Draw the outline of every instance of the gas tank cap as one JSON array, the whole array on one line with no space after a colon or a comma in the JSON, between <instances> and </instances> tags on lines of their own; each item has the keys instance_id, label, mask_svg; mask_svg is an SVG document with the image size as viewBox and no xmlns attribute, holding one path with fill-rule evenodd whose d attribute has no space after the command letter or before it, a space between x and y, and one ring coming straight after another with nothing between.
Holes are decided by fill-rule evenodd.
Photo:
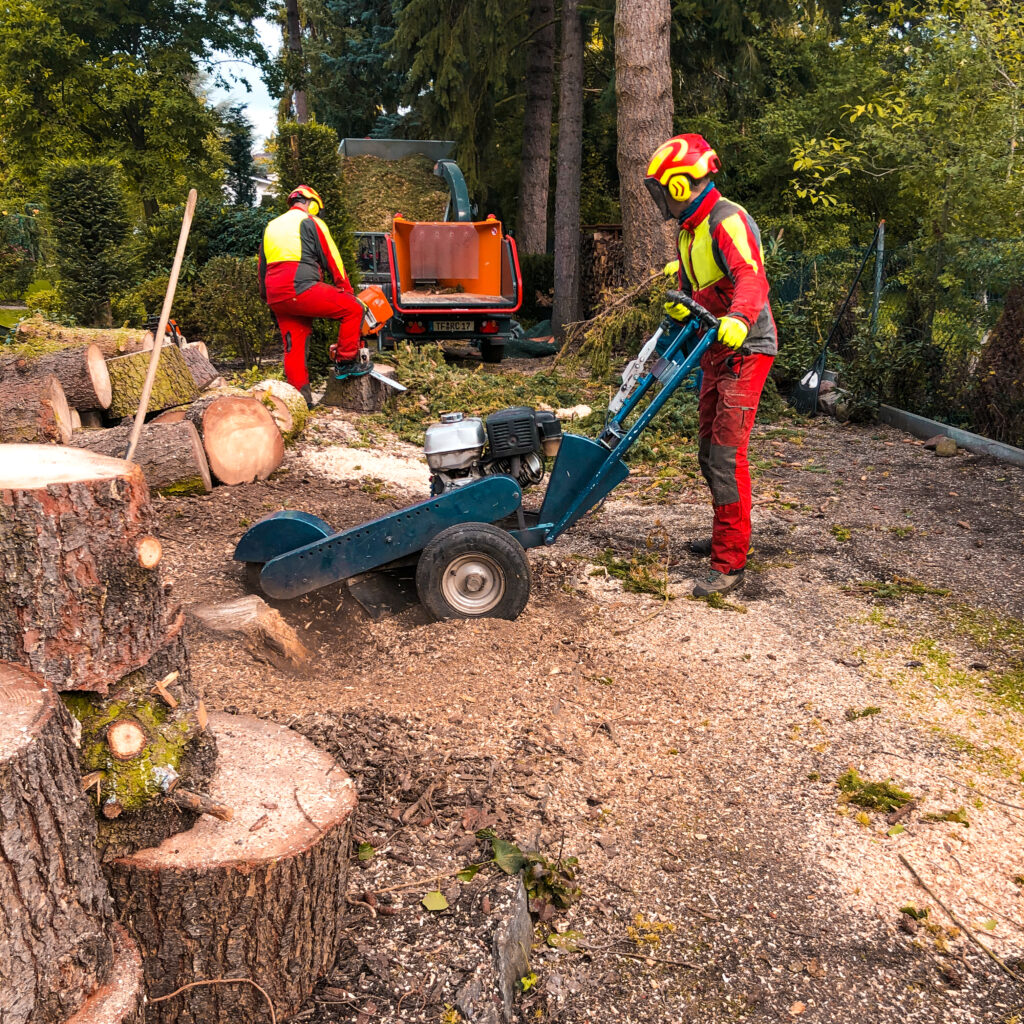
<instances>
[{"instance_id":1,"label":"gas tank cap","mask_svg":"<svg viewBox=\"0 0 1024 1024\"><path fill-rule=\"evenodd\" d=\"M446 413L442 413L440 418L442 423L454 423L461 422L464 418L464 414L461 412L448 412Z\"/></svg>"}]
</instances>

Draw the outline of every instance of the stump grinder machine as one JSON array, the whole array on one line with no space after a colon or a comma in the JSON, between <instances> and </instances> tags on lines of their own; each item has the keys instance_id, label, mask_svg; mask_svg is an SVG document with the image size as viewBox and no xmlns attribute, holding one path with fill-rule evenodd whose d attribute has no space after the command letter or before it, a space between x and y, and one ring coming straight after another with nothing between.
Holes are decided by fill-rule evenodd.
<instances>
[{"instance_id":1,"label":"stump grinder machine","mask_svg":"<svg viewBox=\"0 0 1024 1024\"><path fill-rule=\"evenodd\" d=\"M718 319L685 293L669 291L668 297L692 311L682 323L666 318L623 371L621 387L609 405L607 421L598 439L563 432L554 415L525 407L509 408L482 419L452 412L426 430L425 455L431 474L429 499L339 532L317 516L297 510L276 511L251 526L237 544L233 558L247 564L250 581L271 599L292 599L345 580L356 598L372 615L400 609L413 591L434 618L519 617L531 595L527 549L553 543L629 476L623 458L675 391L686 383L717 333ZM554 458L539 511L523 507L523 490L541 485L550 458Z\"/></svg>"}]
</instances>

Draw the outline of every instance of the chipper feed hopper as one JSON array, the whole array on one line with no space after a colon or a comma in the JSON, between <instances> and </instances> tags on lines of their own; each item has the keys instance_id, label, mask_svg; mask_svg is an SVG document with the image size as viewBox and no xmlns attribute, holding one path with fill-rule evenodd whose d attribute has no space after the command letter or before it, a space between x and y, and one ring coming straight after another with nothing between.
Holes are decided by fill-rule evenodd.
<instances>
[{"instance_id":1,"label":"chipper feed hopper","mask_svg":"<svg viewBox=\"0 0 1024 1024\"><path fill-rule=\"evenodd\" d=\"M623 371L621 388L610 404L607 423L597 439L562 432L553 415L522 407L499 411L483 421L454 412L427 430L425 452L431 472L431 498L352 528L337 531L319 517L300 511L285 510L273 513L253 525L239 541L233 558L249 565L250 577L272 599L291 599L341 581L366 581L371 573L414 573L418 598L435 618L482 617L516 618L526 606L531 588L526 549L553 543L629 475L623 458L666 402L698 366L701 355L714 338L718 319L683 293L669 292L670 300L686 305L692 312L681 324L667 317ZM542 484L548 459L556 452L539 512L523 508L523 488Z\"/></svg>"}]
</instances>

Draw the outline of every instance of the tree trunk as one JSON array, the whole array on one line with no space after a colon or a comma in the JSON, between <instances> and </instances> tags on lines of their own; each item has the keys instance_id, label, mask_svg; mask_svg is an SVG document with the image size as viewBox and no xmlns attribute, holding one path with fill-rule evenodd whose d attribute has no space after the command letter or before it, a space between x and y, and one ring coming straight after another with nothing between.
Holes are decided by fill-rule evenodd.
<instances>
[{"instance_id":1,"label":"tree trunk","mask_svg":"<svg viewBox=\"0 0 1024 1024\"><path fill-rule=\"evenodd\" d=\"M213 632L237 632L246 637L249 651L258 660L268 662L280 669L290 671L303 670L309 666L311 655L294 630L277 610L272 608L258 595L247 595L221 604L190 608L189 612L207 629Z\"/></svg>"},{"instance_id":2,"label":"tree trunk","mask_svg":"<svg viewBox=\"0 0 1024 1024\"><path fill-rule=\"evenodd\" d=\"M105 696L89 693L64 693L64 701L81 726L81 769L90 782L88 797L99 813L98 845L103 862L132 854L192 827L196 816L167 805L165 795L177 787L193 791L205 791L214 772L217 754L216 741L206 726L207 714L201 695L192 680L187 649L182 633L178 633L141 668L112 683Z\"/></svg>"},{"instance_id":3,"label":"tree trunk","mask_svg":"<svg viewBox=\"0 0 1024 1024\"><path fill-rule=\"evenodd\" d=\"M54 691L43 679L19 666L0 662L0 1019L6 1024L61 1021L80 1010L90 992L107 978L113 956L109 934L113 922L112 907L95 849L95 823L82 789L70 718Z\"/></svg>"},{"instance_id":4,"label":"tree trunk","mask_svg":"<svg viewBox=\"0 0 1024 1024\"><path fill-rule=\"evenodd\" d=\"M369 375L355 376L339 381L332 376L329 377L321 405L341 408L348 411L363 413L381 412L389 403L393 405L393 400L397 393L394 389ZM393 367L375 364L375 370L385 376L395 376Z\"/></svg>"},{"instance_id":5,"label":"tree trunk","mask_svg":"<svg viewBox=\"0 0 1024 1024\"><path fill-rule=\"evenodd\" d=\"M287 382L271 379L259 383L249 390L251 395L264 402L278 426L286 443L297 436L304 428L309 411L307 403L299 391Z\"/></svg>"},{"instance_id":6,"label":"tree trunk","mask_svg":"<svg viewBox=\"0 0 1024 1024\"><path fill-rule=\"evenodd\" d=\"M527 54L522 154L520 171L519 206L516 244L520 253L541 254L547 252L547 234L555 44L555 13L553 0L530 0L528 25L529 39Z\"/></svg>"},{"instance_id":7,"label":"tree trunk","mask_svg":"<svg viewBox=\"0 0 1024 1024\"><path fill-rule=\"evenodd\" d=\"M583 28L577 0L563 0L560 92L559 97L557 167L555 207L555 257L552 326L557 337L564 337L565 324L579 320L580 281L580 204L583 96Z\"/></svg>"},{"instance_id":8,"label":"tree trunk","mask_svg":"<svg viewBox=\"0 0 1024 1024\"><path fill-rule=\"evenodd\" d=\"M161 351L156 375L147 411L156 411L189 403L197 396L198 390L181 351L174 346L165 346ZM134 415L137 411L148 369L151 353L140 352L135 354L113 358L107 361L112 390L112 398L108 414L115 418Z\"/></svg>"},{"instance_id":9,"label":"tree trunk","mask_svg":"<svg viewBox=\"0 0 1024 1024\"><path fill-rule=\"evenodd\" d=\"M175 840L110 863L108 872L119 915L142 949L148 996L153 1000L194 979L252 978L267 991L282 1021L297 1011L335 960L342 936L339 924L344 912L352 812L357 804L353 784L332 758L292 731L261 719L214 713L209 721L218 738L218 767L210 787L210 798L235 809L231 822L205 817ZM265 1000L250 984L194 988L166 1002L149 1003L149 1024L211 1024L268 1019Z\"/></svg>"},{"instance_id":10,"label":"tree trunk","mask_svg":"<svg viewBox=\"0 0 1024 1024\"><path fill-rule=\"evenodd\" d=\"M299 9L297 0L285 0L285 4L287 20L287 48L292 56L292 60L300 75L304 66L301 33L301 25ZM295 111L295 120L302 125L308 121L308 109L305 91L297 87L298 83L292 83L293 89L293 100Z\"/></svg>"},{"instance_id":11,"label":"tree trunk","mask_svg":"<svg viewBox=\"0 0 1024 1024\"><path fill-rule=\"evenodd\" d=\"M281 465L285 453L282 436L269 412L258 400L244 395L215 394L203 396L188 409L186 417L199 431L213 477L222 484L238 484L266 478Z\"/></svg>"},{"instance_id":12,"label":"tree trunk","mask_svg":"<svg viewBox=\"0 0 1024 1024\"><path fill-rule=\"evenodd\" d=\"M201 392L213 381L219 377L219 372L209 360L204 352L196 345L179 350L194 380L197 390Z\"/></svg>"},{"instance_id":13,"label":"tree trunk","mask_svg":"<svg viewBox=\"0 0 1024 1024\"><path fill-rule=\"evenodd\" d=\"M68 443L73 431L70 409L63 390L57 378L50 376L6 382L0 393L0 443Z\"/></svg>"},{"instance_id":14,"label":"tree trunk","mask_svg":"<svg viewBox=\"0 0 1024 1024\"><path fill-rule=\"evenodd\" d=\"M59 351L30 354L24 345L21 352L0 357L0 386L51 375L58 379L72 408L79 409L108 408L111 400L110 378L102 351L98 346L91 344L82 348L67 348Z\"/></svg>"},{"instance_id":15,"label":"tree trunk","mask_svg":"<svg viewBox=\"0 0 1024 1024\"><path fill-rule=\"evenodd\" d=\"M165 494L181 495L209 492L212 488L210 472L202 442L193 424L185 422L183 410L177 422L151 421L144 425L133 459L142 469L150 490ZM123 459L126 452L132 427L127 425L77 434L70 440L70 446L114 458Z\"/></svg>"},{"instance_id":16,"label":"tree trunk","mask_svg":"<svg viewBox=\"0 0 1024 1024\"><path fill-rule=\"evenodd\" d=\"M140 954L134 942L122 926L115 923L112 930L113 942L113 963L107 980L89 996L82 1008L65 1024L144 1024L144 981Z\"/></svg>"},{"instance_id":17,"label":"tree trunk","mask_svg":"<svg viewBox=\"0 0 1024 1024\"><path fill-rule=\"evenodd\" d=\"M62 690L80 689L106 692L109 685L146 664L180 629L183 613L171 607L158 571L140 566L137 544L151 533L151 511L147 487L140 467L73 448L12 445L6 448L0 469L0 619L0 658L24 664Z\"/></svg>"},{"instance_id":18,"label":"tree trunk","mask_svg":"<svg viewBox=\"0 0 1024 1024\"><path fill-rule=\"evenodd\" d=\"M633 285L650 275L651 268L663 266L669 256L671 241L666 224L651 199L644 184L647 165L654 150L672 135L673 105L670 47L671 0L617 0L615 20L615 76L617 107L617 156L625 261L625 285Z\"/></svg>"},{"instance_id":19,"label":"tree trunk","mask_svg":"<svg viewBox=\"0 0 1024 1024\"><path fill-rule=\"evenodd\" d=\"M23 354L26 349L30 352L57 351L63 348L80 348L94 344L100 348L104 357L108 358L141 350L146 332L141 330L123 329L114 330L64 326L48 322L40 317L33 317L20 323L15 334L13 347L4 351L15 356Z\"/></svg>"}]
</instances>

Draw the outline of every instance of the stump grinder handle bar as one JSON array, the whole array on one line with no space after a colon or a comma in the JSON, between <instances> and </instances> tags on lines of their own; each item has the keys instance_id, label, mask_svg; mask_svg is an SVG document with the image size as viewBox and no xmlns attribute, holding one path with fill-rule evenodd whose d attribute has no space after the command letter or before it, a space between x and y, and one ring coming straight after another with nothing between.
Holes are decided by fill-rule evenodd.
<instances>
[{"instance_id":1,"label":"stump grinder handle bar","mask_svg":"<svg viewBox=\"0 0 1024 1024\"><path fill-rule=\"evenodd\" d=\"M668 301L683 305L707 327L717 331L720 319L686 293L678 290L669 290L666 294Z\"/></svg>"}]
</instances>

